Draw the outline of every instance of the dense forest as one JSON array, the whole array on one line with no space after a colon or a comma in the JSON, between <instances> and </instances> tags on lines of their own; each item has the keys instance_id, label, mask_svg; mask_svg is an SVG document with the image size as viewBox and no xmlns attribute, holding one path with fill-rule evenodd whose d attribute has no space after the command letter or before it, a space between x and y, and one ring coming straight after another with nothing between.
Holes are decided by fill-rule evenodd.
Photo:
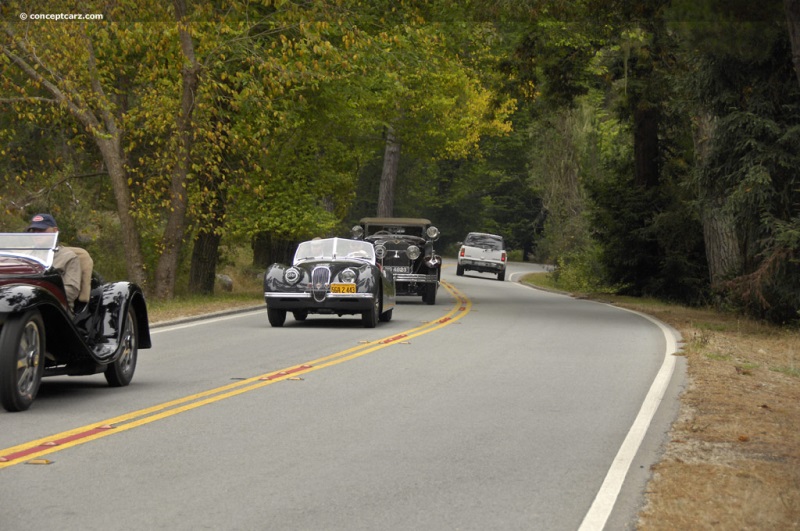
<instances>
[{"instance_id":1,"label":"dense forest","mask_svg":"<svg viewBox=\"0 0 800 531\"><path fill-rule=\"evenodd\" d=\"M497 0L202 0L9 1L0 5L0 230L22 231L33 213L50 211L57 219L65 241L88 248L101 271L141 283L152 297L168 299L179 293L212 293L217 269L235 249L251 249L255 269L284 256L297 242L314 236L343 235L363 215L429 217L441 230L444 251L471 230L503 234L517 258L554 264L560 281L582 289L651 296L692 304L715 304L781 323L800 321L800 0Z\"/></svg>"}]
</instances>

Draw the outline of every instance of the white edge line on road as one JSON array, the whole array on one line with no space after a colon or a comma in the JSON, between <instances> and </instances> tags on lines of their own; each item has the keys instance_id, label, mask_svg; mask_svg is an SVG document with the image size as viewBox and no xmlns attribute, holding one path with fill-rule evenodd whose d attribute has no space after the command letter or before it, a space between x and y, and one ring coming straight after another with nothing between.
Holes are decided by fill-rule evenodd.
<instances>
[{"instance_id":1,"label":"white edge line on road","mask_svg":"<svg viewBox=\"0 0 800 531\"><path fill-rule=\"evenodd\" d=\"M614 306L616 308L642 316L657 325L662 331L666 340L665 358L656 376L637 416L618 452L589 510L585 516L578 531L601 531L605 526L614 506L628 471L655 414L663 398L673 373L676 361L674 355L677 351L677 340L674 333L658 320L642 313Z\"/></svg>"},{"instance_id":2,"label":"white edge line on road","mask_svg":"<svg viewBox=\"0 0 800 531\"><path fill-rule=\"evenodd\" d=\"M177 330L192 327L198 325L224 321L241 317L253 313L266 310L266 306L262 305L257 307L247 308L231 311L225 311L210 315L204 315L174 320L176 321L158 323L151 325L150 335L157 333Z\"/></svg>"}]
</instances>

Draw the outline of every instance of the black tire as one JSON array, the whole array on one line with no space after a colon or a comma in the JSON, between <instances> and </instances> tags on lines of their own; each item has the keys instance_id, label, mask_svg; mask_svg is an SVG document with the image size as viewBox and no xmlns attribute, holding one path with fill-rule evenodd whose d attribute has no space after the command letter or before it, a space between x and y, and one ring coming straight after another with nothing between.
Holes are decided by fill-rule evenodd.
<instances>
[{"instance_id":1,"label":"black tire","mask_svg":"<svg viewBox=\"0 0 800 531\"><path fill-rule=\"evenodd\" d=\"M7 320L0 331L0 401L5 409L12 412L28 410L39 390L44 369L45 339L44 323L38 310L32 310L19 317L12 317Z\"/></svg>"},{"instance_id":2,"label":"black tire","mask_svg":"<svg viewBox=\"0 0 800 531\"><path fill-rule=\"evenodd\" d=\"M504 270L500 272L499 271L497 278L500 281L504 281L505 279L505 270Z\"/></svg>"},{"instance_id":3,"label":"black tire","mask_svg":"<svg viewBox=\"0 0 800 531\"><path fill-rule=\"evenodd\" d=\"M457 276L463 276L464 274L464 268L461 264L457 265L457 270L456 272Z\"/></svg>"},{"instance_id":4,"label":"black tire","mask_svg":"<svg viewBox=\"0 0 800 531\"><path fill-rule=\"evenodd\" d=\"M365 328L375 328L381 314L381 307L382 303L380 294L377 294L375 298L374 304L372 305L371 309L362 313L362 323Z\"/></svg>"},{"instance_id":5,"label":"black tire","mask_svg":"<svg viewBox=\"0 0 800 531\"><path fill-rule=\"evenodd\" d=\"M138 330L136 314L133 307L129 306L125 319L124 326L120 341L120 347L122 351L116 360L107 367L104 374L108 384L112 387L123 387L129 385L133 378L138 358Z\"/></svg>"},{"instance_id":6,"label":"black tire","mask_svg":"<svg viewBox=\"0 0 800 531\"><path fill-rule=\"evenodd\" d=\"M293 314L294 319L301 322L306 320L308 316L308 311L306 310L300 310L298 311L294 311Z\"/></svg>"},{"instance_id":7,"label":"black tire","mask_svg":"<svg viewBox=\"0 0 800 531\"><path fill-rule=\"evenodd\" d=\"M391 321L392 317L393 309L391 309L387 311L380 314L379 320L382 322L387 322Z\"/></svg>"},{"instance_id":8,"label":"black tire","mask_svg":"<svg viewBox=\"0 0 800 531\"><path fill-rule=\"evenodd\" d=\"M433 305L435 304L438 285L437 283L430 283L425 286L425 291L423 295L423 302L429 305Z\"/></svg>"},{"instance_id":9,"label":"black tire","mask_svg":"<svg viewBox=\"0 0 800 531\"><path fill-rule=\"evenodd\" d=\"M286 318L286 310L273 309L268 307L267 309L268 319L272 327L281 327L284 325Z\"/></svg>"}]
</instances>

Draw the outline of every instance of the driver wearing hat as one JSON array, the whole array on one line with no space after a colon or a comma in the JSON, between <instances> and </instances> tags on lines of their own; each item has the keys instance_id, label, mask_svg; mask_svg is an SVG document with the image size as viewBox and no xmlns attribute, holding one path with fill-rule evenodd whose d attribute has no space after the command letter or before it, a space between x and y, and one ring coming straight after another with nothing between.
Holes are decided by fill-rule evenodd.
<instances>
[{"instance_id":1,"label":"driver wearing hat","mask_svg":"<svg viewBox=\"0 0 800 531\"><path fill-rule=\"evenodd\" d=\"M54 256L53 267L58 271L62 278L69 307L73 308L76 300L80 292L82 272L80 261L76 253L67 247L59 246L55 251ZM53 216L49 214L35 214L25 232L46 233L58 232L58 226Z\"/></svg>"}]
</instances>

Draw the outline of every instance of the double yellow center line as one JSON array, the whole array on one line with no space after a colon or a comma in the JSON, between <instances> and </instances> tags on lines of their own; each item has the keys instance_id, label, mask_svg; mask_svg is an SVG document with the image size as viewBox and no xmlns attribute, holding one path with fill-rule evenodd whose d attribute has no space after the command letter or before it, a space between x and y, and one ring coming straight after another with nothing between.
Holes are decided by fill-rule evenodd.
<instances>
[{"instance_id":1,"label":"double yellow center line","mask_svg":"<svg viewBox=\"0 0 800 531\"><path fill-rule=\"evenodd\" d=\"M449 283L441 282L442 286L456 299L456 303L444 317L426 323L393 336L373 341L311 361L274 372L240 380L233 383L116 417L110 419L4 449L0 449L0 469L26 462L44 462L40 458L58 451L147 424L276 383L348 361L434 331L456 322L470 311L472 304L464 295Z\"/></svg>"}]
</instances>

